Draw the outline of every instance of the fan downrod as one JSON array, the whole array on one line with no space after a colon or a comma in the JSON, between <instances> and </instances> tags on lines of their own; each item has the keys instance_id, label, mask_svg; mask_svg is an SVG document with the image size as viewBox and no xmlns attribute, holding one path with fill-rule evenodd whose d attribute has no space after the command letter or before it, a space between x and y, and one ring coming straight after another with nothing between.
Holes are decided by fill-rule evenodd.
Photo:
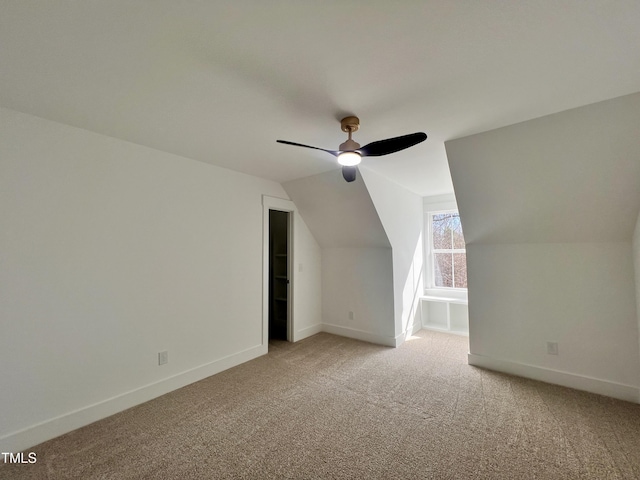
<instances>
[{"instance_id":1,"label":"fan downrod","mask_svg":"<svg viewBox=\"0 0 640 480\"><path fill-rule=\"evenodd\" d=\"M355 116L347 116L341 120L341 131L348 133L352 133L358 131L360 123L359 118Z\"/></svg>"}]
</instances>

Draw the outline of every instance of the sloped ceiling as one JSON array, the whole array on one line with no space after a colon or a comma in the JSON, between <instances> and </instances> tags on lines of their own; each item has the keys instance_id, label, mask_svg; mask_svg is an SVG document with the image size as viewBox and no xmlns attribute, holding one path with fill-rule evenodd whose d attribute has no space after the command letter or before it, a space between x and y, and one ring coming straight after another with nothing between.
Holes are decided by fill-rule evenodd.
<instances>
[{"instance_id":1,"label":"sloped ceiling","mask_svg":"<svg viewBox=\"0 0 640 480\"><path fill-rule=\"evenodd\" d=\"M571 110L491 131L447 142L446 147L467 244L487 243L594 242L629 241L632 237L640 206L640 93Z\"/></svg>"},{"instance_id":2,"label":"sloped ceiling","mask_svg":"<svg viewBox=\"0 0 640 480\"><path fill-rule=\"evenodd\" d=\"M279 138L335 149L345 138L337 121L346 114L358 114L363 124L355 139L361 143L424 130L430 137L425 143L390 157L367 159L367 167L420 195L437 195L452 192L443 141L640 91L640 3L635 0L595 1L574 0L486 1L449 0L399 1L378 0L302 2L289 0L197 1L153 0L66 1L34 0L3 0L0 5L0 105L5 107L217 165L283 182L336 169L335 159L323 153L275 144Z\"/></svg>"},{"instance_id":3,"label":"sloped ceiling","mask_svg":"<svg viewBox=\"0 0 640 480\"><path fill-rule=\"evenodd\" d=\"M339 169L283 183L283 187L295 205L321 248L342 247L391 247L388 238L366 186L359 172L354 182L350 183L345 182Z\"/></svg>"}]
</instances>

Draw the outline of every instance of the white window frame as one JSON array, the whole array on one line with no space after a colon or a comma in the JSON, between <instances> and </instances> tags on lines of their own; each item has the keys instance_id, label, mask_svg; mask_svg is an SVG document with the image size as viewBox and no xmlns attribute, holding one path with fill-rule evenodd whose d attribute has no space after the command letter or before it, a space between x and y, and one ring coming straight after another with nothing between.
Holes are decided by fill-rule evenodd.
<instances>
[{"instance_id":1,"label":"white window frame","mask_svg":"<svg viewBox=\"0 0 640 480\"><path fill-rule=\"evenodd\" d=\"M452 213L459 214L458 209L439 209L426 212L426 229L427 241L425 242L426 252L425 256L427 267L425 270L427 273L425 281L426 289L425 293L430 294L436 294L449 293L466 296L468 288L435 286L435 264L434 255L437 253L466 253L466 249L433 249L433 215ZM454 278L455 280L455 266L452 264Z\"/></svg>"}]
</instances>

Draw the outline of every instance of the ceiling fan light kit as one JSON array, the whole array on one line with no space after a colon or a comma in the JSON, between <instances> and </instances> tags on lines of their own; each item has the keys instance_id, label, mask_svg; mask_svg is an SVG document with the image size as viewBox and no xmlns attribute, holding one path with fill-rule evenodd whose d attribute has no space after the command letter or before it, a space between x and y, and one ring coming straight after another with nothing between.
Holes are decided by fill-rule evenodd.
<instances>
[{"instance_id":1,"label":"ceiling fan light kit","mask_svg":"<svg viewBox=\"0 0 640 480\"><path fill-rule=\"evenodd\" d=\"M348 139L339 146L338 150L331 150L297 143L283 140L277 140L277 142L290 145L321 150L336 156L338 162L342 167L343 176L347 182L353 182L356 177L356 170L355 166L359 164L363 156L381 156L400 151L420 143L428 137L424 132L419 132L411 134L373 142L362 147L352 139L352 134L359 129L360 122L357 116L349 116L341 119L341 127L342 131L348 133Z\"/></svg>"},{"instance_id":2,"label":"ceiling fan light kit","mask_svg":"<svg viewBox=\"0 0 640 480\"><path fill-rule=\"evenodd\" d=\"M348 152L343 152L339 154L337 158L340 165L345 166L355 166L361 163L361 156L358 152L354 152L346 151Z\"/></svg>"},{"instance_id":3,"label":"ceiling fan light kit","mask_svg":"<svg viewBox=\"0 0 640 480\"><path fill-rule=\"evenodd\" d=\"M361 161L361 154L357 151L360 147L360 144L352 140L352 133L359 129L359 119L353 115L342 119L341 122L341 130L348 133L348 139L338 146L340 152L337 158L340 165L347 166L357 166Z\"/></svg>"}]
</instances>

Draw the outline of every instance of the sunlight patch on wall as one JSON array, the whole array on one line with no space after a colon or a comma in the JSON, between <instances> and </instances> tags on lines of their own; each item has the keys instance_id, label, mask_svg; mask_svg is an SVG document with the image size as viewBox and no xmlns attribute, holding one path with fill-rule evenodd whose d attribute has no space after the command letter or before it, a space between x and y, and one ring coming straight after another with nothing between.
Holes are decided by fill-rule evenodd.
<instances>
[{"instance_id":1,"label":"sunlight patch on wall","mask_svg":"<svg viewBox=\"0 0 640 480\"><path fill-rule=\"evenodd\" d=\"M423 256L423 241L422 232L418 237L411 261L410 267L404 285L402 299L402 311L401 315L402 323L402 331L405 335L406 340L414 333L414 328L416 324L421 325L420 310L419 300L424 291L423 270L424 265Z\"/></svg>"}]
</instances>

